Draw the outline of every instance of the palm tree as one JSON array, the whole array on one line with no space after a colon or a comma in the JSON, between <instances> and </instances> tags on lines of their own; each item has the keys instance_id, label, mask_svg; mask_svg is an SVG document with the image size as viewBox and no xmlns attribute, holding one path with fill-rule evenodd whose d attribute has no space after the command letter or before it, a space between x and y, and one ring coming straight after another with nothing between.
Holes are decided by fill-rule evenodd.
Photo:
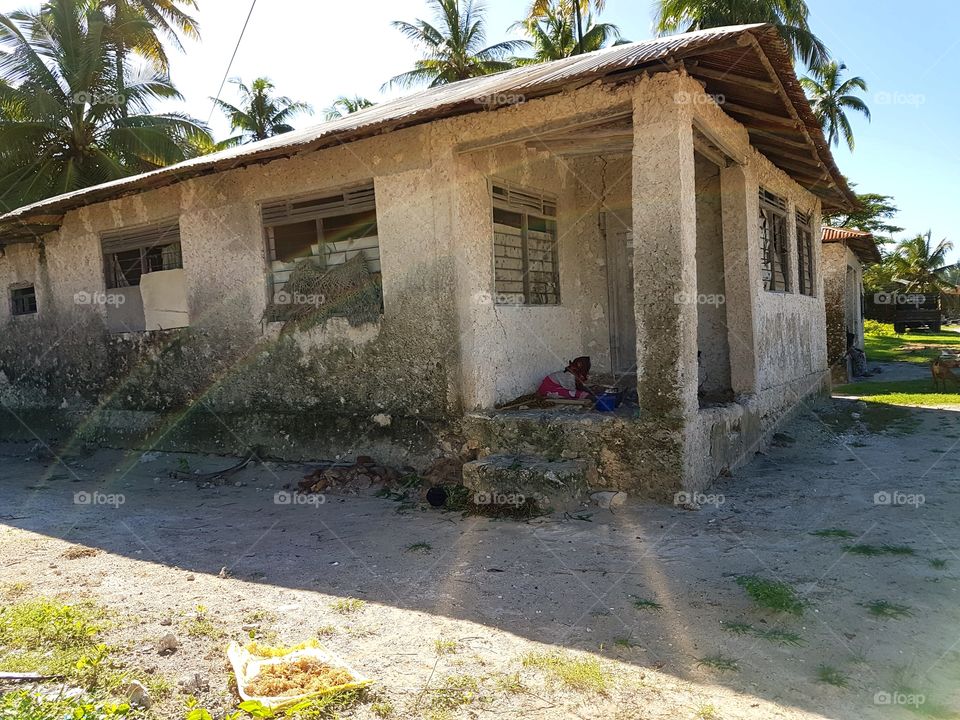
<instances>
[{"instance_id":1,"label":"palm tree","mask_svg":"<svg viewBox=\"0 0 960 720\"><path fill-rule=\"evenodd\" d=\"M484 48L485 39L484 4L471 0L429 0L428 5L434 9L436 25L420 19L413 23L395 21L393 25L424 51L424 57L416 62L413 70L394 77L384 87L398 86L409 87L424 83L434 87L470 78L510 69L514 65L508 59L510 54L524 47L523 41L506 41Z\"/></svg>"},{"instance_id":2,"label":"palm tree","mask_svg":"<svg viewBox=\"0 0 960 720\"><path fill-rule=\"evenodd\" d=\"M294 101L288 97L272 95L275 85L267 78L263 77L254 80L249 87L236 77L229 81L238 87L241 95L241 103L236 106L219 99L211 98L219 109L231 120L231 131L240 130L241 134L227 142L247 143L266 139L273 136L289 132L295 129L288 123L292 118L301 113L312 114L313 110L308 103Z\"/></svg>"},{"instance_id":3,"label":"palm tree","mask_svg":"<svg viewBox=\"0 0 960 720\"><path fill-rule=\"evenodd\" d=\"M548 0L535 7L541 12L515 24L511 27L521 29L532 39L526 43L534 49L534 57L530 59L516 59L517 64L526 64L556 60L587 52L598 50L610 44L621 44L629 41L622 38L618 26L606 23L593 24L592 16L587 16L585 26L586 30L581 38L576 37L574 15L575 3L570 0Z\"/></svg>"},{"instance_id":4,"label":"palm tree","mask_svg":"<svg viewBox=\"0 0 960 720\"><path fill-rule=\"evenodd\" d=\"M0 90L0 132L0 204L15 207L50 196L161 167L185 159L184 149L190 140L207 132L197 121L179 113L151 114L151 106L155 100L182 99L165 73L149 69L121 78L117 75L116 48L110 36L117 31L101 8L88 0L49 0L39 12L22 11L0 16L0 77L5 81ZM131 39L143 31L146 21L127 22Z\"/></svg>"},{"instance_id":5,"label":"palm tree","mask_svg":"<svg viewBox=\"0 0 960 720\"><path fill-rule=\"evenodd\" d=\"M823 43L811 30L808 22L809 10L804 0L657 0L656 28L659 33L684 32L722 26L758 23L767 23L775 25L794 55L811 68L817 68L829 61L829 52Z\"/></svg>"},{"instance_id":6,"label":"palm tree","mask_svg":"<svg viewBox=\"0 0 960 720\"><path fill-rule=\"evenodd\" d=\"M951 265L947 265L946 256L953 248L953 243L944 239L933 245L932 232L928 232L900 242L889 259L893 272L894 280L904 286L904 292L935 292L952 286L946 275Z\"/></svg>"},{"instance_id":7,"label":"palm tree","mask_svg":"<svg viewBox=\"0 0 960 720\"><path fill-rule=\"evenodd\" d=\"M592 9L596 9L598 14L602 12L605 6L605 0L561 0L561 3L569 7L574 17L576 33L576 52L571 54L581 54L588 51L587 36L590 26L589 16ZM528 17L531 21L536 17L546 16L555 0L533 0ZM586 25L587 31L585 32L584 16L589 17Z\"/></svg>"},{"instance_id":8,"label":"palm tree","mask_svg":"<svg viewBox=\"0 0 960 720\"><path fill-rule=\"evenodd\" d=\"M871 117L869 109L862 99L852 93L859 91L867 92L867 84L860 76L853 77L841 82L841 75L846 68L845 64L833 60L812 72L812 76L801 77L800 82L810 101L814 113L826 133L829 144L837 147L842 136L850 150L854 151L855 143L851 127L845 111L849 109L862 113L869 121Z\"/></svg>"},{"instance_id":9,"label":"palm tree","mask_svg":"<svg viewBox=\"0 0 960 720\"><path fill-rule=\"evenodd\" d=\"M366 108L372 107L376 104L367 98L359 96L350 97L346 96L339 96L325 111L325 116L327 120L333 120L341 118Z\"/></svg>"}]
</instances>

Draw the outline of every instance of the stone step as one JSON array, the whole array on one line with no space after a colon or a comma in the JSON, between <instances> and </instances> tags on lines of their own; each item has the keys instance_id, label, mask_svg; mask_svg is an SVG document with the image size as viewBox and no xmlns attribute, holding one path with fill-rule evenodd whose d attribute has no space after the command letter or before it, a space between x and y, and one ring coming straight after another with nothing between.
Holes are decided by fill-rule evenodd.
<instances>
[{"instance_id":1,"label":"stone step","mask_svg":"<svg viewBox=\"0 0 960 720\"><path fill-rule=\"evenodd\" d=\"M474 492L475 502L482 503L522 504L524 499L533 499L541 509L566 509L588 502L591 489L596 487L597 475L595 464L588 460L550 460L534 455L518 455L493 454L463 465L463 484Z\"/></svg>"}]
</instances>

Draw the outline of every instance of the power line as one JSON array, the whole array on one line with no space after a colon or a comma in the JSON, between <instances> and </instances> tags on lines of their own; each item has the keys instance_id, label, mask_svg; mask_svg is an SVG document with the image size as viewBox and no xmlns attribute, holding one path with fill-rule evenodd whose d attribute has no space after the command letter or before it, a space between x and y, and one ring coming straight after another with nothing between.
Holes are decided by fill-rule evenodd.
<instances>
[{"instance_id":1,"label":"power line","mask_svg":"<svg viewBox=\"0 0 960 720\"><path fill-rule=\"evenodd\" d=\"M233 64L237 55L239 48L249 24L253 12L258 0L252 0L251 6L230 60L223 77L215 99L212 105L210 113L206 124L209 126L218 101L228 78Z\"/></svg>"}]
</instances>

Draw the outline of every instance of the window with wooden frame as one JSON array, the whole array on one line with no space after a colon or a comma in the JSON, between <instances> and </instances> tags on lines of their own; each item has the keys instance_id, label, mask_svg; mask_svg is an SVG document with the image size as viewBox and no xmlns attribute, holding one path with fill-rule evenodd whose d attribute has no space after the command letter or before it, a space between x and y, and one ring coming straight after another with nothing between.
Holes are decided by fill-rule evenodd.
<instances>
[{"instance_id":1,"label":"window with wooden frame","mask_svg":"<svg viewBox=\"0 0 960 720\"><path fill-rule=\"evenodd\" d=\"M557 226L557 204L555 199L540 193L517 188L495 181L491 185L494 232L494 272L496 303L508 305L556 305L560 303L559 260Z\"/></svg>"},{"instance_id":2,"label":"window with wooden frame","mask_svg":"<svg viewBox=\"0 0 960 720\"><path fill-rule=\"evenodd\" d=\"M379 275L381 270L374 186L370 184L361 187L314 196L266 203L262 207L262 220L266 236L271 267L274 296L282 290L299 262L309 261L327 269L342 264L362 253L371 274Z\"/></svg>"},{"instance_id":3,"label":"window with wooden frame","mask_svg":"<svg viewBox=\"0 0 960 720\"><path fill-rule=\"evenodd\" d=\"M799 292L804 295L815 296L814 280L814 253L812 223L812 216L797 210L796 215L796 222Z\"/></svg>"},{"instance_id":4,"label":"window with wooden frame","mask_svg":"<svg viewBox=\"0 0 960 720\"><path fill-rule=\"evenodd\" d=\"M143 275L154 272L178 269L182 268L180 229L178 221L168 222L101 234L101 241L105 269L106 287L110 289L139 286Z\"/></svg>"},{"instance_id":5,"label":"window with wooden frame","mask_svg":"<svg viewBox=\"0 0 960 720\"><path fill-rule=\"evenodd\" d=\"M10 308L12 316L24 316L36 314L38 311L37 299L34 284L11 287L10 292Z\"/></svg>"},{"instance_id":6,"label":"window with wooden frame","mask_svg":"<svg viewBox=\"0 0 960 720\"><path fill-rule=\"evenodd\" d=\"M760 187L760 202L759 219L762 260L762 275L765 289L774 292L791 292L790 281L787 227L787 204L785 200Z\"/></svg>"}]
</instances>

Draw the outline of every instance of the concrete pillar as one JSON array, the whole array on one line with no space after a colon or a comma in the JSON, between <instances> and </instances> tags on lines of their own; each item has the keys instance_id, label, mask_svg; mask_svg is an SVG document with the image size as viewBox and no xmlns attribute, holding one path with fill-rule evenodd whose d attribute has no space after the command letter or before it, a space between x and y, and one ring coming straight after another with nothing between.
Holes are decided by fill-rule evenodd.
<instances>
[{"instance_id":1,"label":"concrete pillar","mask_svg":"<svg viewBox=\"0 0 960 720\"><path fill-rule=\"evenodd\" d=\"M684 95L677 78L665 77L653 82L639 84L634 103L634 142L632 158L632 187L636 323L637 332L638 392L641 418L661 423L665 429L680 429L698 412L697 319L695 169L691 104L678 101Z\"/></svg>"},{"instance_id":2,"label":"concrete pillar","mask_svg":"<svg viewBox=\"0 0 960 720\"><path fill-rule=\"evenodd\" d=\"M726 305L731 365L731 387L736 395L756 393L758 385L758 341L757 322L755 312L762 291L760 275L761 265L758 214L758 184L754 173L740 165L733 164L721 170L721 185Z\"/></svg>"}]
</instances>

